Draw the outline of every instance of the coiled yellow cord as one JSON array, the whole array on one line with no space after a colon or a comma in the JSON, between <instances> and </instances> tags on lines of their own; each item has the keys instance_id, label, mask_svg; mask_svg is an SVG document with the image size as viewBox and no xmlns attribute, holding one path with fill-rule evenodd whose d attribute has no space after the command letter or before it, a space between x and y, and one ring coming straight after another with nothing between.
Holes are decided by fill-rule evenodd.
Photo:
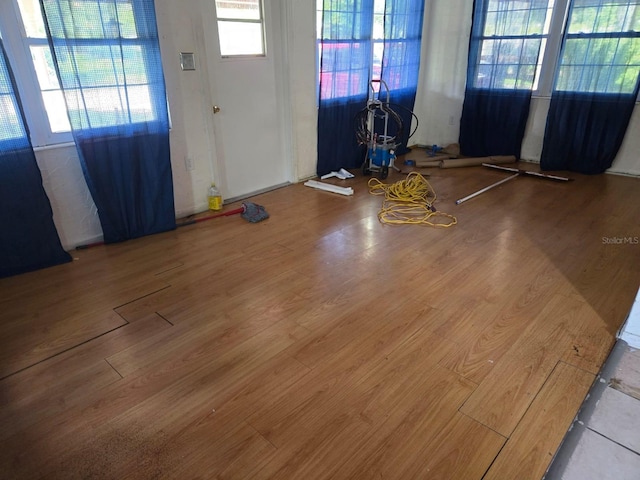
<instances>
[{"instance_id":1,"label":"coiled yellow cord","mask_svg":"<svg viewBox=\"0 0 640 480\"><path fill-rule=\"evenodd\" d=\"M376 178L371 178L368 183L370 194L385 196L381 209L378 214L379 220L383 223L396 225L403 224L420 224L435 227L446 228L458 224L455 216L436 211L432 206L437 197L435 191L424 177L416 172L410 172L406 179L390 184L385 184Z\"/></svg>"}]
</instances>

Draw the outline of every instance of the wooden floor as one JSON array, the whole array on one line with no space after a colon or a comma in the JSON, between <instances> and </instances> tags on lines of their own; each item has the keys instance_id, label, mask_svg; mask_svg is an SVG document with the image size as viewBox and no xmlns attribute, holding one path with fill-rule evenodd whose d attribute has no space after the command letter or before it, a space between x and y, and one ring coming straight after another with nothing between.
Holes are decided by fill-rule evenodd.
<instances>
[{"instance_id":1,"label":"wooden floor","mask_svg":"<svg viewBox=\"0 0 640 480\"><path fill-rule=\"evenodd\" d=\"M429 180L438 195L437 209L457 216L458 224L450 229L381 225L376 218L382 199L369 194L363 177L334 184L354 186L355 196L346 197L294 184L250 199L268 209L271 219L252 225L238 216L219 218L139 240L73 252L75 262L0 281L0 477L15 479L268 479L541 479L612 346L640 285L640 245L618 240L640 237L640 180L612 175L586 176L571 174L575 181L562 184L523 176L457 207L455 200L509 175L480 167L450 170L434 170ZM405 178L393 172L388 183Z\"/></svg>"}]
</instances>

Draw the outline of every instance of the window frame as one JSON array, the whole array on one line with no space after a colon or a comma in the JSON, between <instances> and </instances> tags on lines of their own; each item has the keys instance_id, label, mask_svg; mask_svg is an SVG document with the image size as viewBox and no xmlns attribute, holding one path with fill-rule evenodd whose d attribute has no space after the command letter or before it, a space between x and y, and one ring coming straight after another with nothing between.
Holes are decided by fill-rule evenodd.
<instances>
[{"instance_id":1,"label":"window frame","mask_svg":"<svg viewBox=\"0 0 640 480\"><path fill-rule=\"evenodd\" d=\"M486 35L488 14L487 9L483 13L483 25L472 25L470 46L477 45L477 49L469 52L469 61L474 63L473 77L469 73L468 81L472 88L480 90L486 89L510 91L523 90L530 90L533 95L539 95L552 94L549 85L553 85L553 65L546 62L559 54L559 46L556 42L562 42L562 24L559 13L559 8L566 7L569 0L549 0L554 5L545 7L550 18L545 18L545 27L549 29L540 33L498 34ZM498 41L498 47L502 46L501 41L519 40L525 42L529 40L536 40L540 42L537 62L533 76L531 88L518 87L519 73L515 76L516 84L512 87L492 87L476 86L483 65L490 66L494 69L511 65L517 65L518 70L524 66L531 66L535 64L524 64L520 63L506 64L498 61L493 63L483 63L482 59L484 43ZM509 9L493 11L505 13L510 11ZM485 9L489 8L491 1L486 1ZM489 81L493 85L493 76ZM522 61L522 56L517 59Z\"/></svg>"},{"instance_id":2,"label":"window frame","mask_svg":"<svg viewBox=\"0 0 640 480\"><path fill-rule=\"evenodd\" d=\"M55 146L73 143L73 137L71 131L61 132L52 132L49 122L47 110L44 103L34 63L31 59L31 46L45 46L49 48L47 39L28 38L22 19L19 6L17 0L11 0L6 2L0 2L0 29L5 47L14 75L18 79L17 86L27 123L27 127L33 147L42 147Z\"/></svg>"},{"instance_id":3,"label":"window frame","mask_svg":"<svg viewBox=\"0 0 640 480\"><path fill-rule=\"evenodd\" d=\"M216 27L218 35L218 47L221 58L225 59L244 58L262 58L267 56L267 49L266 32L265 17L264 0L258 0L259 14L259 18L255 19L251 19L228 17L223 17L219 16L218 11L217 1L214 0L213 5L216 21ZM220 26L220 21L225 22L231 22L245 24L259 24L261 29L261 33L262 53L232 54L224 54L222 51L222 42Z\"/></svg>"},{"instance_id":4,"label":"window frame","mask_svg":"<svg viewBox=\"0 0 640 480\"><path fill-rule=\"evenodd\" d=\"M555 82L556 74L562 48L564 32L567 23L570 0L555 0L549 30L539 64L540 71L537 72L538 78L538 87L532 90L532 97L550 98L552 94Z\"/></svg>"}]
</instances>

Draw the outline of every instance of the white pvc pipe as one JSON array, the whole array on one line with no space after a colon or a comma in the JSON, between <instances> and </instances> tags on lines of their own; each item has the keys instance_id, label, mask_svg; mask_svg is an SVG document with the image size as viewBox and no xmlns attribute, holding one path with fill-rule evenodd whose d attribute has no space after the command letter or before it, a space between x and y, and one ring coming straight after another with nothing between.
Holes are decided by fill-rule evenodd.
<instances>
[{"instance_id":1,"label":"white pvc pipe","mask_svg":"<svg viewBox=\"0 0 640 480\"><path fill-rule=\"evenodd\" d=\"M516 178L521 174L516 172L515 174L480 190L465 197L456 201L456 205L458 205L493 188Z\"/></svg>"},{"instance_id":2,"label":"white pvc pipe","mask_svg":"<svg viewBox=\"0 0 640 480\"><path fill-rule=\"evenodd\" d=\"M352 187L342 187L330 184L320 182L312 180L309 180L303 184L305 185L314 188L339 194L348 196L354 194L354 191Z\"/></svg>"}]
</instances>

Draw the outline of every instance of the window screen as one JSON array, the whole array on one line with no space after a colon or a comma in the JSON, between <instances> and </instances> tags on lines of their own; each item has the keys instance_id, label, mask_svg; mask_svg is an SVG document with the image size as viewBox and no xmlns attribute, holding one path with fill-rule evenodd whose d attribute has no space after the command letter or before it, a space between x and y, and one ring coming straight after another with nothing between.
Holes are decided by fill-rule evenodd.
<instances>
[{"instance_id":1,"label":"window screen","mask_svg":"<svg viewBox=\"0 0 640 480\"><path fill-rule=\"evenodd\" d=\"M571 6L560 63L557 73L556 89L562 91L602 93L617 93L630 94L634 93L640 72L640 0L575 0Z\"/></svg>"},{"instance_id":2,"label":"window screen","mask_svg":"<svg viewBox=\"0 0 640 480\"><path fill-rule=\"evenodd\" d=\"M553 0L490 0L485 2L484 23L480 29L480 36L471 44L477 48L474 84L475 88L508 89L533 89L536 81L543 49L549 32L550 20L554 4Z\"/></svg>"}]
</instances>

